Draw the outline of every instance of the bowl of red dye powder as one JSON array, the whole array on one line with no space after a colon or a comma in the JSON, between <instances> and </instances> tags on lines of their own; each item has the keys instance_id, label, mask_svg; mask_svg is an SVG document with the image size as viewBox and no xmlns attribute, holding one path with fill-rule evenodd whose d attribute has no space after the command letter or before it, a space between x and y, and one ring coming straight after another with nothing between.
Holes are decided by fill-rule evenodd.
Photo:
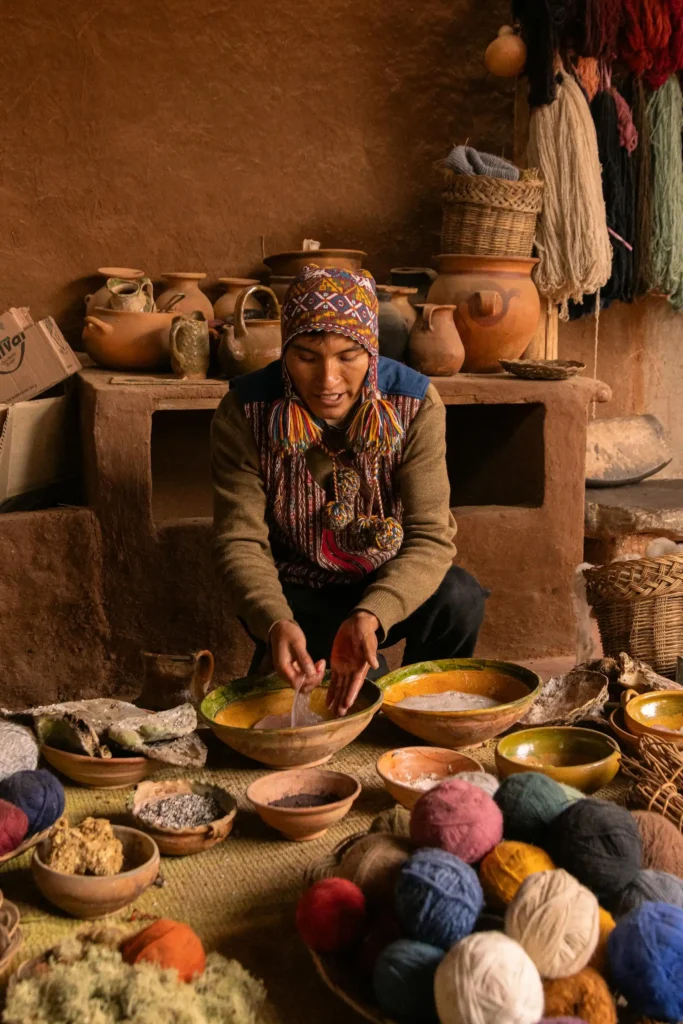
<instances>
[{"instance_id":1,"label":"bowl of red dye powder","mask_svg":"<svg viewBox=\"0 0 683 1024\"><path fill-rule=\"evenodd\" d=\"M323 835L328 828L346 815L361 791L361 784L353 777L339 772L317 769L299 769L277 772L264 776L249 786L246 796L265 823L281 832L286 838L299 842L313 840Z\"/></svg>"}]
</instances>

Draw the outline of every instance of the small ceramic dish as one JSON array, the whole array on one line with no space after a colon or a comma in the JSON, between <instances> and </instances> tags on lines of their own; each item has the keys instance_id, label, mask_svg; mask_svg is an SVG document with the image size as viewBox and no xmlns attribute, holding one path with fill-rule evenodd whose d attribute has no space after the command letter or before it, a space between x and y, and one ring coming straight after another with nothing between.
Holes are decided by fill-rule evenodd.
<instances>
[{"instance_id":1,"label":"small ceramic dish","mask_svg":"<svg viewBox=\"0 0 683 1024\"><path fill-rule=\"evenodd\" d=\"M131 817L136 828L152 836L163 855L184 856L195 854L207 850L226 839L232 830L237 810L236 801L226 789L219 786L194 782L188 778L176 781L144 782L138 785L130 805ZM187 794L195 794L212 797L222 808L223 815L206 825L176 829L148 824L138 815L142 808L170 797Z\"/></svg>"},{"instance_id":2,"label":"small ceramic dish","mask_svg":"<svg viewBox=\"0 0 683 1024\"><path fill-rule=\"evenodd\" d=\"M46 838L53 826L50 827L26 839L16 848L0 857L0 865L9 861L29 850Z\"/></svg>"},{"instance_id":3,"label":"small ceramic dish","mask_svg":"<svg viewBox=\"0 0 683 1024\"><path fill-rule=\"evenodd\" d=\"M252 783L245 794L263 821L290 839L298 842L309 841L324 835L328 828L346 815L361 791L361 785L355 778L338 772L316 769L300 769L269 774ZM331 802L314 806L275 806L274 801L307 796L329 798Z\"/></svg>"},{"instance_id":4,"label":"small ceramic dish","mask_svg":"<svg viewBox=\"0 0 683 1024\"><path fill-rule=\"evenodd\" d=\"M626 728L634 736L647 736L673 743L676 747L683 748L683 690L669 690L638 694L632 690L628 690L622 696L623 711Z\"/></svg>"},{"instance_id":5,"label":"small ceramic dish","mask_svg":"<svg viewBox=\"0 0 683 1024\"><path fill-rule=\"evenodd\" d=\"M47 762L64 776L81 785L93 788L114 789L126 788L137 784L152 771L156 763L144 757L137 756L125 757L99 758L73 753L43 744L40 749L42 755Z\"/></svg>"},{"instance_id":6,"label":"small ceramic dish","mask_svg":"<svg viewBox=\"0 0 683 1024\"><path fill-rule=\"evenodd\" d=\"M573 360L544 360L522 359L512 360L500 359L500 365L508 372L523 379L540 380L565 380L582 372L587 367L584 363Z\"/></svg>"},{"instance_id":7,"label":"small ceramic dish","mask_svg":"<svg viewBox=\"0 0 683 1024\"><path fill-rule=\"evenodd\" d=\"M114 913L134 902L155 880L159 872L160 860L159 850L155 842L149 835L129 827L112 825L115 835L122 842L124 851L124 870L117 875L107 876L71 875L56 871L45 864L42 858L47 852L47 839L40 843L34 851L31 868L34 880L39 890L48 901L73 917L86 920L98 919Z\"/></svg>"},{"instance_id":8,"label":"small ceramic dish","mask_svg":"<svg viewBox=\"0 0 683 1024\"><path fill-rule=\"evenodd\" d=\"M621 755L618 745L613 738L594 730L569 726L565 727L539 727L515 732L499 740L495 753L495 761L501 780L515 773L530 771L539 772L586 793L592 793L610 783L619 770Z\"/></svg>"},{"instance_id":9,"label":"small ceramic dish","mask_svg":"<svg viewBox=\"0 0 683 1024\"><path fill-rule=\"evenodd\" d=\"M416 785L417 781L426 776L434 780L434 786L439 781L466 771L484 771L483 767L474 759L446 748L416 746L401 748L384 753L376 762L376 769L390 795L405 807L411 809L426 789Z\"/></svg>"},{"instance_id":10,"label":"small ceramic dish","mask_svg":"<svg viewBox=\"0 0 683 1024\"><path fill-rule=\"evenodd\" d=\"M639 748L640 737L634 735L627 730L625 721L623 708L619 707L614 709L609 716L609 725L620 746L622 751L637 752Z\"/></svg>"}]
</instances>

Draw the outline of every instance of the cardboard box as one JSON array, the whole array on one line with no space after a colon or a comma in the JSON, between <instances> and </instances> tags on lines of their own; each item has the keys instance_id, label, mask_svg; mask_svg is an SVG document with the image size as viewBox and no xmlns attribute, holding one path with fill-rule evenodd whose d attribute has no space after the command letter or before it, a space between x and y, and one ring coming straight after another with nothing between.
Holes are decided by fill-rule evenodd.
<instances>
[{"instance_id":1,"label":"cardboard box","mask_svg":"<svg viewBox=\"0 0 683 1024\"><path fill-rule=\"evenodd\" d=\"M52 317L34 323L27 308L12 308L0 316L0 404L13 404L36 396L56 385L81 369L81 363L66 341Z\"/></svg>"},{"instance_id":2,"label":"cardboard box","mask_svg":"<svg viewBox=\"0 0 683 1024\"><path fill-rule=\"evenodd\" d=\"M80 456L75 395L67 395L0 406L0 512L31 509L59 501L66 481L72 481L79 476Z\"/></svg>"}]
</instances>

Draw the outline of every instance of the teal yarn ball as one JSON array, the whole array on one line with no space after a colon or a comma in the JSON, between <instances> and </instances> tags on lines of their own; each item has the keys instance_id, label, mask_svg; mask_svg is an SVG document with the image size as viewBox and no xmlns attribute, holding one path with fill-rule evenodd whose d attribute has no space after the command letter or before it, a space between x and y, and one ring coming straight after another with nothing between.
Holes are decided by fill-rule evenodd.
<instances>
[{"instance_id":1,"label":"teal yarn ball","mask_svg":"<svg viewBox=\"0 0 683 1024\"><path fill-rule=\"evenodd\" d=\"M64 812L65 802L64 788L59 780L50 772L45 769L19 771L0 782L0 798L20 808L27 815L29 826L28 837L51 827Z\"/></svg>"},{"instance_id":2,"label":"teal yarn ball","mask_svg":"<svg viewBox=\"0 0 683 1024\"><path fill-rule=\"evenodd\" d=\"M615 918L622 917L646 902L660 902L683 908L683 880L676 876L663 871L648 869L641 869L635 877L615 899L610 908Z\"/></svg>"},{"instance_id":3,"label":"teal yarn ball","mask_svg":"<svg viewBox=\"0 0 683 1024\"><path fill-rule=\"evenodd\" d=\"M569 798L558 783L544 774L533 772L524 772L509 776L503 781L495 794L494 799L502 811L504 824L504 835L506 839L540 845L547 828L570 804Z\"/></svg>"},{"instance_id":4,"label":"teal yarn ball","mask_svg":"<svg viewBox=\"0 0 683 1024\"><path fill-rule=\"evenodd\" d=\"M399 922L410 938L446 950L473 931L484 904L483 892L477 875L473 868L454 855L439 849L421 849L401 867L396 886L396 909Z\"/></svg>"},{"instance_id":5,"label":"teal yarn ball","mask_svg":"<svg viewBox=\"0 0 683 1024\"><path fill-rule=\"evenodd\" d=\"M568 798L569 803L575 803L577 800L585 799L585 794L574 787L564 783L557 783L561 788Z\"/></svg>"},{"instance_id":6,"label":"teal yarn ball","mask_svg":"<svg viewBox=\"0 0 683 1024\"><path fill-rule=\"evenodd\" d=\"M377 959L373 974L373 987L376 999L382 1011L400 1024L438 1024L434 994L434 978L436 969L444 956L444 950L428 944L407 939L398 939L385 948Z\"/></svg>"},{"instance_id":7,"label":"teal yarn ball","mask_svg":"<svg viewBox=\"0 0 683 1024\"><path fill-rule=\"evenodd\" d=\"M641 1014L659 1021L675 1024L683 1019L683 909L659 902L646 902L620 920L610 934L607 945L607 955L611 978L618 989L627 999L629 1007Z\"/></svg>"}]
</instances>

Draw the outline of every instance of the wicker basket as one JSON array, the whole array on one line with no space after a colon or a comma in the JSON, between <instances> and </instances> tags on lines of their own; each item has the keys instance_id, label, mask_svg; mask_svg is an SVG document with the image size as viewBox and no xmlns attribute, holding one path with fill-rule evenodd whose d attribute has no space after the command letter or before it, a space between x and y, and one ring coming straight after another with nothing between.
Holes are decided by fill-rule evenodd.
<instances>
[{"instance_id":1,"label":"wicker basket","mask_svg":"<svg viewBox=\"0 0 683 1024\"><path fill-rule=\"evenodd\" d=\"M516 181L477 175L465 175L448 172L448 179L443 192L443 215L441 245L441 253L489 256L531 257L532 253L538 215L542 208L544 184L532 170Z\"/></svg>"},{"instance_id":2,"label":"wicker basket","mask_svg":"<svg viewBox=\"0 0 683 1024\"><path fill-rule=\"evenodd\" d=\"M675 678L678 655L683 655L683 554L674 554L656 558L649 558L620 562L585 570L587 598L597 618L605 656L617 657L622 651L652 666L655 671L670 678Z\"/></svg>"}]
</instances>

